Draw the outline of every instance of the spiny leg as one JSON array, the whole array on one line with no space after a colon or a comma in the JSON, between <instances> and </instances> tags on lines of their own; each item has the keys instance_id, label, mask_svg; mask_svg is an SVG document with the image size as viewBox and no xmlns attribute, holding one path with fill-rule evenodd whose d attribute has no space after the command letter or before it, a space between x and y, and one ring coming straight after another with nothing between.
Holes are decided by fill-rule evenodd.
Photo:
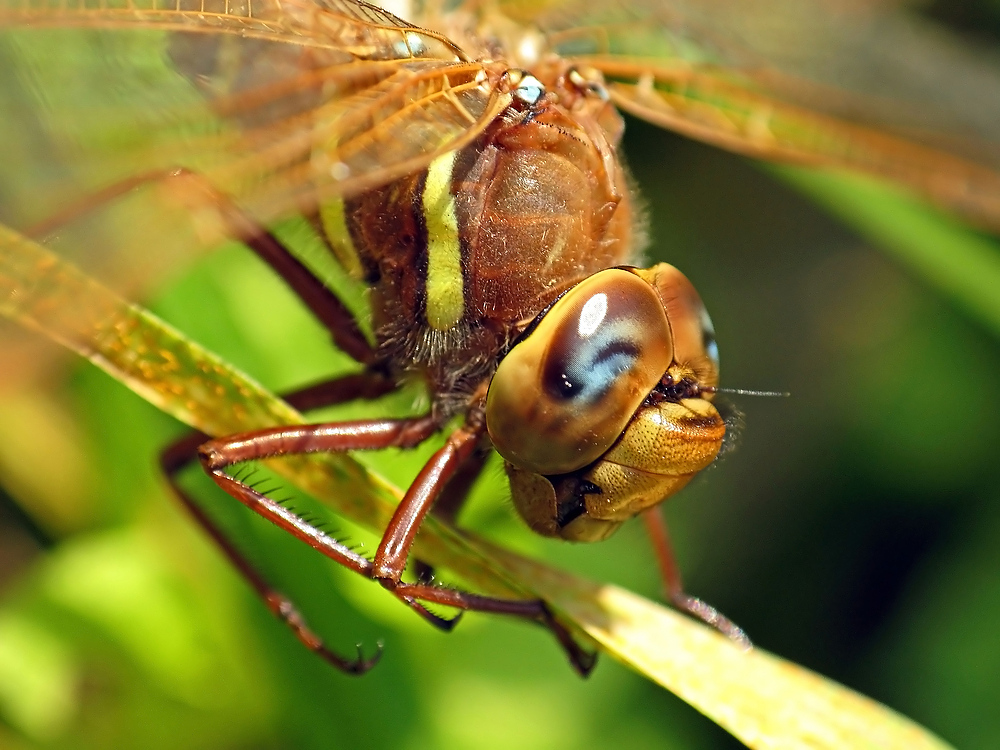
<instances>
[{"instance_id":1,"label":"spiny leg","mask_svg":"<svg viewBox=\"0 0 1000 750\"><path fill-rule=\"evenodd\" d=\"M305 410L359 398L375 398L394 389L396 384L379 372L375 352L360 331L352 314L334 293L321 283L277 238L196 173L182 169L153 171L135 176L100 190L26 231L31 236L42 237L102 206L148 185L158 183L178 183L180 192L191 190L202 193L226 225L231 237L247 245L279 274L329 331L337 347L371 369L367 372L327 381L285 397L296 408ZM177 475L197 454L197 450L209 437L200 433L193 433L163 450L160 463L177 497L276 616L283 620L305 646L344 672L362 674L377 663L382 649L372 657L348 659L327 649L320 638L310 630L290 600L272 587L193 499L178 484ZM443 620L419 605L419 599L457 608L509 614L537 621L552 630L568 653L575 668L584 676L592 669L596 657L580 648L566 629L540 600L520 601L483 597L440 587L395 581L392 587L396 595L432 623L449 630L456 620ZM318 530L272 500L260 495L254 510L356 573L375 578L372 563ZM453 516L464 497L464 492L481 470L481 464L468 473L469 480L456 480L455 503L447 502L444 515ZM427 512L424 508L416 519L394 525L397 530L412 523L412 534L404 546L407 553L420 521Z\"/></svg>"},{"instance_id":2,"label":"spiny leg","mask_svg":"<svg viewBox=\"0 0 1000 750\"><path fill-rule=\"evenodd\" d=\"M664 584L667 597L673 606L714 628L746 650L752 648L752 643L743 630L712 606L684 591L681 575L674 555L667 528L658 505L645 510L642 514L655 554Z\"/></svg>"},{"instance_id":3,"label":"spiny leg","mask_svg":"<svg viewBox=\"0 0 1000 750\"><path fill-rule=\"evenodd\" d=\"M411 546L421 523L446 482L474 452L481 435L479 426L464 426L451 434L445 444L425 465L402 499L392 518L373 561L358 555L265 495L226 473L225 469L233 464L285 455L322 452L339 452L415 446L437 431L440 423L432 416L411 419L359 421L275 428L213 440L200 447L199 453L204 469L220 487L249 508L333 560L361 575L378 580L398 598L434 624L450 629L454 621L440 620L418 602L425 601L464 610L486 611L522 617L542 624L552 630L567 652L571 662L580 674L587 675L593 666L596 656L583 650L540 600L507 600L470 594L445 587L401 581Z\"/></svg>"},{"instance_id":4,"label":"spiny leg","mask_svg":"<svg viewBox=\"0 0 1000 750\"><path fill-rule=\"evenodd\" d=\"M138 189L156 183L162 183L185 195L185 202L198 204L189 193L201 194L203 204L212 207L225 226L229 235L248 246L278 274L330 332L337 347L369 368L366 372L323 382L285 397L297 409L306 410L360 398L376 398L396 388L397 384L382 371L374 350L361 332L352 314L334 293L313 275L278 239L198 174L185 169L150 172L127 179L96 192L28 231L35 236L42 236ZM176 473L197 455L197 448L210 438L196 432L165 450L160 461L179 498L273 611L290 626L303 643L346 671L357 672L370 668L374 661L349 661L326 650L317 636L310 631L290 601L269 587L262 577L176 481ZM442 619L414 601L410 605L432 623L449 630L455 622Z\"/></svg>"},{"instance_id":5,"label":"spiny leg","mask_svg":"<svg viewBox=\"0 0 1000 750\"><path fill-rule=\"evenodd\" d=\"M198 192L214 208L233 238L243 242L276 271L331 333L336 345L357 361L369 366L369 372L353 375L319 384L289 397L294 407L305 409L360 398L375 398L393 389L396 385L375 370L375 354L347 307L324 285L272 234L239 209L234 202L218 192L202 176L184 169L149 172L135 176L93 193L26 231L30 236L41 237L139 189L156 183L171 184L177 190ZM161 465L178 498L272 611L289 626L303 644L343 671L354 674L364 673L378 661L380 651L370 658L345 658L326 648L319 637L309 629L290 600L269 586L267 582L193 499L178 484L176 474L197 455L197 447L209 438L201 433L193 433L166 449L161 456Z\"/></svg>"},{"instance_id":6,"label":"spiny leg","mask_svg":"<svg viewBox=\"0 0 1000 750\"><path fill-rule=\"evenodd\" d=\"M198 452L205 470L222 489L245 505L295 537L357 573L373 578L372 563L322 532L267 496L227 473L225 469L233 464L285 455L373 450L392 447L403 448L415 447L438 430L438 419L428 416L418 418L394 420L374 420L282 427L225 437L201 443ZM455 621L440 618L415 600L400 596L403 601L432 624L445 630L451 630Z\"/></svg>"},{"instance_id":7,"label":"spiny leg","mask_svg":"<svg viewBox=\"0 0 1000 750\"><path fill-rule=\"evenodd\" d=\"M291 600L279 591L271 587L250 561L239 551L222 530L178 483L175 474L179 469L172 469L170 461L177 461L181 465L189 463L188 455L180 461L178 456L165 451L162 466L175 494L190 514L214 542L229 562L240 574L276 617L286 624L300 642L307 648L341 671L349 674L362 675L378 663L382 653L381 643L371 657L363 657L359 646L356 658L345 657L328 648L317 634L311 630ZM179 443L174 445L178 448L183 444Z\"/></svg>"},{"instance_id":8,"label":"spiny leg","mask_svg":"<svg viewBox=\"0 0 1000 750\"><path fill-rule=\"evenodd\" d=\"M376 353L359 328L353 315L336 294L311 272L278 238L245 212L231 199L212 186L202 175L183 168L147 172L121 181L89 195L26 231L27 236L42 237L80 218L106 204L117 200L137 189L156 184L166 185L183 197L185 204L212 207L223 224L229 237L244 244L275 271L329 331L336 347L363 365L376 364Z\"/></svg>"},{"instance_id":9,"label":"spiny leg","mask_svg":"<svg viewBox=\"0 0 1000 750\"><path fill-rule=\"evenodd\" d=\"M162 469L178 499L267 606L269 610L290 628L303 645L337 668L349 674L363 674L377 663L381 655L381 645L373 656L365 659L359 652L356 658L347 658L327 648L320 637L311 630L291 600L268 584L264 577L193 498L179 484L177 475L185 467L197 459L197 448L211 438L201 432L192 432L165 449L160 459ZM395 389L396 384L377 372L364 372L324 381L284 396L285 400L299 410L307 410L354 400L376 398Z\"/></svg>"},{"instance_id":10,"label":"spiny leg","mask_svg":"<svg viewBox=\"0 0 1000 750\"><path fill-rule=\"evenodd\" d=\"M374 560L374 576L386 587L400 595L457 607L461 609L491 612L518 616L538 622L551 630L562 645L575 669L583 676L588 675L596 662L596 655L582 649L541 600L509 600L475 595L425 584L405 584L400 580L420 524L451 479L461 474L467 462L474 457L485 426L478 421L471 421L450 434L445 444L426 463L405 494L386 529ZM458 507L446 509L457 511Z\"/></svg>"},{"instance_id":11,"label":"spiny leg","mask_svg":"<svg viewBox=\"0 0 1000 750\"><path fill-rule=\"evenodd\" d=\"M326 328L339 348L369 368L368 372L319 385L288 397L290 404L304 410L355 398L374 398L393 389L395 384L378 371L378 358L346 306L326 287L272 234L198 174L182 168L150 172L129 178L93 194L25 232L31 236L43 236L135 190L154 183L178 183L178 192L200 192L223 220L231 237L247 245L284 279ZM307 626L289 599L273 589L201 508L177 483L176 474L190 461L207 436L194 433L164 450L160 462L179 499L274 613L288 625L303 644L340 669L353 674L362 674L377 662L381 651L371 658L347 659L329 650ZM449 630L455 620L443 620L419 605L418 599L466 610L476 610L514 615L536 621L552 630L569 655L572 664L582 676L591 672L596 656L581 649L564 626L556 620L542 600L504 600L473 595L441 587L395 581L390 586L398 597L434 624ZM378 578L372 563L318 530L268 498L259 494L249 507L335 560L366 577ZM424 507L416 515L397 519L396 532L412 526L412 532L402 545L407 553L416 530L427 511ZM229 493L243 500L239 493Z\"/></svg>"},{"instance_id":12,"label":"spiny leg","mask_svg":"<svg viewBox=\"0 0 1000 750\"><path fill-rule=\"evenodd\" d=\"M480 427L466 425L457 429L449 435L445 443L424 465L398 505L384 533L374 559L375 575L385 587L392 589L399 583L409 557L410 550L420 525L448 481L473 454L482 432Z\"/></svg>"}]
</instances>

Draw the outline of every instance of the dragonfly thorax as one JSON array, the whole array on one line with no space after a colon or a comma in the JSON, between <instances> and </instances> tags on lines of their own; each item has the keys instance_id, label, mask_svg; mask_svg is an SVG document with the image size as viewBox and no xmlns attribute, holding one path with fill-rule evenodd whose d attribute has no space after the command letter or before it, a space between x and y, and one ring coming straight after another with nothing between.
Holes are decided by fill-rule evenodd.
<instances>
[{"instance_id":1,"label":"dragonfly thorax","mask_svg":"<svg viewBox=\"0 0 1000 750\"><path fill-rule=\"evenodd\" d=\"M372 287L374 324L382 351L396 370L423 370L437 393L471 392L489 378L508 342L564 290L601 269L630 261L635 252L636 226L626 177L615 152L622 121L603 98L570 82L565 68L560 75L533 76L510 70L511 104L472 144L434 159L424 170L349 199L322 214L339 219L323 223L339 257L357 268Z\"/></svg>"}]
</instances>

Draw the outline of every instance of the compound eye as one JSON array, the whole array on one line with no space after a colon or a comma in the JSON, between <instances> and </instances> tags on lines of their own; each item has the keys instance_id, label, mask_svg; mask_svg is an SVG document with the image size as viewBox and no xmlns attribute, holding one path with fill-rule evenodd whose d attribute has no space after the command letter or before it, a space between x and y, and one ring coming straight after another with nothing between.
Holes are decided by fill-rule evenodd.
<instances>
[{"instance_id":1,"label":"compound eye","mask_svg":"<svg viewBox=\"0 0 1000 750\"><path fill-rule=\"evenodd\" d=\"M487 426L493 444L504 459L522 469L544 475L562 474L581 468L598 459L619 437L631 418L674 360L668 317L656 289L630 270L612 269L596 273L562 295L528 335L503 358L491 382L487 399Z\"/></svg>"},{"instance_id":2,"label":"compound eye","mask_svg":"<svg viewBox=\"0 0 1000 750\"><path fill-rule=\"evenodd\" d=\"M636 270L636 274L656 288L663 302L668 320L673 343L675 364L694 373L694 379L702 386L717 386L719 379L719 353L713 324L699 295L686 276L669 264L661 263L649 269Z\"/></svg>"},{"instance_id":3,"label":"compound eye","mask_svg":"<svg viewBox=\"0 0 1000 750\"><path fill-rule=\"evenodd\" d=\"M720 364L718 344L713 323L706 309L702 305L700 317L700 325L702 336L702 341L706 354L714 367L717 381Z\"/></svg>"}]
</instances>

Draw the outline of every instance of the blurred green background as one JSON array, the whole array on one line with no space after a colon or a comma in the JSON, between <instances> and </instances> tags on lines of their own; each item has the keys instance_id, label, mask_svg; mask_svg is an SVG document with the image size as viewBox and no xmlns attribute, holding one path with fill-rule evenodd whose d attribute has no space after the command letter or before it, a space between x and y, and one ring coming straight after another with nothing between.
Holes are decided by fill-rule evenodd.
<instances>
[{"instance_id":1,"label":"blurred green background","mask_svg":"<svg viewBox=\"0 0 1000 750\"><path fill-rule=\"evenodd\" d=\"M790 391L791 398L736 398L746 421L736 447L665 508L689 590L711 602L744 627L759 646L830 676L907 714L962 749L1000 747L1000 475L1000 343L996 332L901 261L891 259L765 170L749 162L630 121L625 150L649 207L653 244L649 255L678 265L698 287L716 323L726 386ZM581 748L613 743L636 748L729 748L739 744L673 696L606 658L587 682L577 678L547 632L525 624L472 613L450 635L436 632L374 585L335 568L234 505L194 471L184 476L279 587L295 597L312 623L339 650L385 641L383 663L362 679L339 675L304 650L246 589L171 498L156 468L156 453L185 430L92 367L67 359L0 392L0 748ZM149 301L154 311L278 391L345 367L314 324L261 265L237 249L226 249L174 278ZM640 524L631 524L606 543L583 547L535 538L514 518L497 464L491 464L462 522L487 536L585 575L657 597L658 579ZM395 455L377 465L392 476L411 477L420 458ZM405 398L381 405L382 414L408 407Z\"/></svg>"}]
</instances>

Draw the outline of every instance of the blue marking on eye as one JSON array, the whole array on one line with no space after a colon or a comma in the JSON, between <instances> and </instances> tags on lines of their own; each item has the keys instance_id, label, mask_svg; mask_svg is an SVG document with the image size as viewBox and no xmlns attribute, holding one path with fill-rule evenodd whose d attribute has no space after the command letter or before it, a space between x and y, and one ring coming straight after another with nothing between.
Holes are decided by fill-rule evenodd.
<instances>
[{"instance_id":1,"label":"blue marking on eye","mask_svg":"<svg viewBox=\"0 0 1000 750\"><path fill-rule=\"evenodd\" d=\"M700 312L700 322L702 333L703 345L707 354L718 371L720 365L720 361L719 350L715 334L714 326L706 310L703 306Z\"/></svg>"},{"instance_id":2,"label":"blue marking on eye","mask_svg":"<svg viewBox=\"0 0 1000 750\"><path fill-rule=\"evenodd\" d=\"M720 367L719 348L717 343L714 338L706 342L706 351L710 359L717 369Z\"/></svg>"},{"instance_id":3,"label":"blue marking on eye","mask_svg":"<svg viewBox=\"0 0 1000 750\"><path fill-rule=\"evenodd\" d=\"M564 360L558 387L560 397L576 402L581 406L588 406L597 402L611 389L617 378L633 369L639 358L640 352L628 335L631 324L622 321L601 325L593 335L581 339Z\"/></svg>"}]
</instances>

